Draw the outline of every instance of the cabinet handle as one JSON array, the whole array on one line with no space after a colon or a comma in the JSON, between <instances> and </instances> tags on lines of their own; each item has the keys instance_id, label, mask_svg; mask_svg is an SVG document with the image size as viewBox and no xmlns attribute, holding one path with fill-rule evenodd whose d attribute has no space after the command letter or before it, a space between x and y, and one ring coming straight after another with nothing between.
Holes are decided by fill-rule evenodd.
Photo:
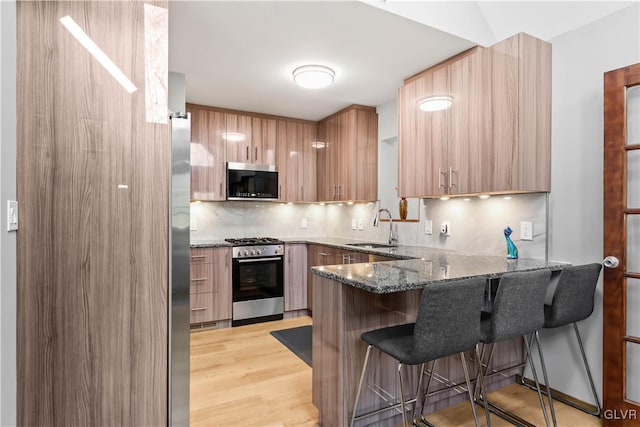
<instances>
[{"instance_id":1,"label":"cabinet handle","mask_svg":"<svg viewBox=\"0 0 640 427\"><path fill-rule=\"evenodd\" d=\"M336 200L337 194L337 187L335 183L333 186L333 200Z\"/></svg>"},{"instance_id":2,"label":"cabinet handle","mask_svg":"<svg viewBox=\"0 0 640 427\"><path fill-rule=\"evenodd\" d=\"M190 259L203 259L207 257L206 255L195 255L190 257L192 258Z\"/></svg>"},{"instance_id":3,"label":"cabinet handle","mask_svg":"<svg viewBox=\"0 0 640 427\"><path fill-rule=\"evenodd\" d=\"M302 186L300 187L301 195L301 201L304 201L304 186Z\"/></svg>"},{"instance_id":4,"label":"cabinet handle","mask_svg":"<svg viewBox=\"0 0 640 427\"><path fill-rule=\"evenodd\" d=\"M318 253L319 256L327 257L329 255L326 253Z\"/></svg>"},{"instance_id":5,"label":"cabinet handle","mask_svg":"<svg viewBox=\"0 0 640 427\"><path fill-rule=\"evenodd\" d=\"M202 311L207 310L207 307L201 307L197 308L192 308L191 310L192 312L197 311Z\"/></svg>"},{"instance_id":6,"label":"cabinet handle","mask_svg":"<svg viewBox=\"0 0 640 427\"><path fill-rule=\"evenodd\" d=\"M246 150L246 159L248 162L249 158L249 148L247 145Z\"/></svg>"},{"instance_id":7,"label":"cabinet handle","mask_svg":"<svg viewBox=\"0 0 640 427\"><path fill-rule=\"evenodd\" d=\"M438 189L443 188L446 190L446 184L442 184L442 177L444 174L446 179L446 171L442 171L442 169L440 168L438 168Z\"/></svg>"},{"instance_id":8,"label":"cabinet handle","mask_svg":"<svg viewBox=\"0 0 640 427\"><path fill-rule=\"evenodd\" d=\"M457 176L457 171L454 171L450 165L449 170L449 190L451 190L453 186L457 187L456 183L453 182L453 177L452 179L454 172ZM457 179L456 180L457 182Z\"/></svg>"},{"instance_id":9,"label":"cabinet handle","mask_svg":"<svg viewBox=\"0 0 640 427\"><path fill-rule=\"evenodd\" d=\"M281 193L282 193L281 188L282 188L282 184L280 184L279 187L278 194L278 198L280 199L282 198Z\"/></svg>"},{"instance_id":10,"label":"cabinet handle","mask_svg":"<svg viewBox=\"0 0 640 427\"><path fill-rule=\"evenodd\" d=\"M220 196L223 197L223 187L222 189L223 185L221 181L220 184Z\"/></svg>"},{"instance_id":11,"label":"cabinet handle","mask_svg":"<svg viewBox=\"0 0 640 427\"><path fill-rule=\"evenodd\" d=\"M258 147L255 147L255 159L254 159L257 163L258 157Z\"/></svg>"},{"instance_id":12,"label":"cabinet handle","mask_svg":"<svg viewBox=\"0 0 640 427\"><path fill-rule=\"evenodd\" d=\"M209 279L207 278L197 278L195 279L191 279L191 282L203 282ZM199 284L201 283L196 283Z\"/></svg>"}]
</instances>

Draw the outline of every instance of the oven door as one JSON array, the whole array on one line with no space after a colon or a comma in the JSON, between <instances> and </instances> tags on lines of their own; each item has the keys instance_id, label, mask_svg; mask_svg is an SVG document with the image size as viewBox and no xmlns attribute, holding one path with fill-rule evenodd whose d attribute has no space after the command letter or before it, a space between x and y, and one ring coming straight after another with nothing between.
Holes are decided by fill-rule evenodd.
<instances>
[{"instance_id":1,"label":"oven door","mask_svg":"<svg viewBox=\"0 0 640 427\"><path fill-rule=\"evenodd\" d=\"M273 257L248 259L233 259L233 265L232 326L237 326L265 321L282 319L284 311L284 291L283 268L283 257L277 256Z\"/></svg>"},{"instance_id":2,"label":"oven door","mask_svg":"<svg viewBox=\"0 0 640 427\"><path fill-rule=\"evenodd\" d=\"M283 265L283 258L276 255L276 257L245 259L233 259L233 302L246 301L284 296Z\"/></svg>"}]
</instances>

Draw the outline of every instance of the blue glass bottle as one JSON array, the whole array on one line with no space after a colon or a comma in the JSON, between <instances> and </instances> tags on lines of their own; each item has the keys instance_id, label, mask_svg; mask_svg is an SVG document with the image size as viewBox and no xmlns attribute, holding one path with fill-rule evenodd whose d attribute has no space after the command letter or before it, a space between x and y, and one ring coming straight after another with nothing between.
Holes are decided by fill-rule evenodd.
<instances>
[{"instance_id":1,"label":"blue glass bottle","mask_svg":"<svg viewBox=\"0 0 640 427\"><path fill-rule=\"evenodd\" d=\"M508 225L504 230L504 234L507 244L508 253L507 256L508 259L518 259L518 250L517 248L511 239L510 236L512 234L512 230Z\"/></svg>"}]
</instances>

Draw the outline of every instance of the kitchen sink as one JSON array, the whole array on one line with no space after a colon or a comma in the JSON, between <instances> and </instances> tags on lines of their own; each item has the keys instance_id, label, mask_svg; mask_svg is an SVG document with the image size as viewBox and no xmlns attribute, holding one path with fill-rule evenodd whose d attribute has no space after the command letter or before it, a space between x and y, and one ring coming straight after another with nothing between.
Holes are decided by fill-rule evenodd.
<instances>
[{"instance_id":1,"label":"kitchen sink","mask_svg":"<svg viewBox=\"0 0 640 427\"><path fill-rule=\"evenodd\" d=\"M396 245L392 245L380 243L352 243L346 245L351 246L371 249L378 248L394 248L398 246Z\"/></svg>"}]
</instances>

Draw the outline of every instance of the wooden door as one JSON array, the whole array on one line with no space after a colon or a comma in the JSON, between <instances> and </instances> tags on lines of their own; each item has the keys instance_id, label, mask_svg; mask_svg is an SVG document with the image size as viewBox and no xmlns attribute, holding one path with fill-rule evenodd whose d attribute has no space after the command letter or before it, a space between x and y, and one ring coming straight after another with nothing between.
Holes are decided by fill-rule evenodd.
<instances>
[{"instance_id":1,"label":"wooden door","mask_svg":"<svg viewBox=\"0 0 640 427\"><path fill-rule=\"evenodd\" d=\"M188 104L187 111L191 113L191 200L222 201L226 199L226 142L223 137L226 130L226 114Z\"/></svg>"},{"instance_id":2,"label":"wooden door","mask_svg":"<svg viewBox=\"0 0 640 427\"><path fill-rule=\"evenodd\" d=\"M169 426L169 301L169 238L171 158L171 135L166 106L168 47L168 2L17 1L16 6L17 23L17 195L20 208L20 228L17 238L17 424L21 426ZM74 20L137 87L122 86L59 21L67 16Z\"/></svg>"},{"instance_id":3,"label":"wooden door","mask_svg":"<svg viewBox=\"0 0 640 427\"><path fill-rule=\"evenodd\" d=\"M339 162L339 192L340 200L356 200L356 169L354 160L357 156L356 145L357 110L353 108L340 114L338 119L339 123L339 143L340 147Z\"/></svg>"},{"instance_id":4,"label":"wooden door","mask_svg":"<svg viewBox=\"0 0 640 427\"><path fill-rule=\"evenodd\" d=\"M403 85L398 92L398 108L399 112L398 135L399 162L398 177L398 196L413 197L417 196L417 185L416 172L417 157L415 148L418 142L417 127L417 119L416 115L420 112L417 108L417 82L414 80Z\"/></svg>"},{"instance_id":5,"label":"wooden door","mask_svg":"<svg viewBox=\"0 0 640 427\"><path fill-rule=\"evenodd\" d=\"M478 48L472 53L450 64L449 71L450 94L454 100L449 112L450 116L450 127L448 151L448 164L451 169L447 181L448 190L449 194L456 194L477 193L483 191L482 178L484 171L481 161L483 149L490 141L490 127L486 124L491 123L490 108L485 96L489 73L483 72L482 68L483 64L482 55Z\"/></svg>"},{"instance_id":6,"label":"wooden door","mask_svg":"<svg viewBox=\"0 0 640 427\"><path fill-rule=\"evenodd\" d=\"M307 294L307 244L285 244L285 286L284 293L285 299L284 306L286 311L302 310L307 308L308 301Z\"/></svg>"},{"instance_id":7,"label":"wooden door","mask_svg":"<svg viewBox=\"0 0 640 427\"><path fill-rule=\"evenodd\" d=\"M249 116L234 114L226 114L226 131L223 137L225 139L227 148L227 161L234 162L251 163L252 159L251 146L252 142L252 118Z\"/></svg>"},{"instance_id":8,"label":"wooden door","mask_svg":"<svg viewBox=\"0 0 640 427\"><path fill-rule=\"evenodd\" d=\"M326 165L325 163L326 188L328 192L325 195L327 201L340 200L338 199L339 171L339 155L340 151L339 130L339 123L338 116L332 116L326 120Z\"/></svg>"},{"instance_id":9,"label":"wooden door","mask_svg":"<svg viewBox=\"0 0 640 427\"><path fill-rule=\"evenodd\" d=\"M302 185L299 201L304 202L316 202L316 169L317 151L315 147L317 126L310 123L301 123L299 126L299 141L298 150L300 154L299 165L300 167L298 176Z\"/></svg>"},{"instance_id":10,"label":"wooden door","mask_svg":"<svg viewBox=\"0 0 640 427\"><path fill-rule=\"evenodd\" d=\"M377 200L378 190L377 186L378 182L378 140L377 135L378 119L376 110L359 110L357 112L356 145L356 156L352 161L353 168L356 168L356 200L367 201Z\"/></svg>"},{"instance_id":11,"label":"wooden door","mask_svg":"<svg viewBox=\"0 0 640 427\"><path fill-rule=\"evenodd\" d=\"M606 426L640 425L640 63L632 66L605 73L604 82L604 240L605 267L614 261L613 257L620 261L617 268L604 268L603 314L603 396L604 404L603 419Z\"/></svg>"},{"instance_id":12,"label":"wooden door","mask_svg":"<svg viewBox=\"0 0 640 427\"><path fill-rule=\"evenodd\" d=\"M232 248L209 248L212 253L211 257L213 262L212 267L212 301L213 313L212 320L224 320L231 319L232 315L232 270L231 266L232 256Z\"/></svg>"},{"instance_id":13,"label":"wooden door","mask_svg":"<svg viewBox=\"0 0 640 427\"><path fill-rule=\"evenodd\" d=\"M252 117L252 146L250 150L250 162L258 164L272 165L276 165L276 159L277 141L276 120L257 117Z\"/></svg>"}]
</instances>

